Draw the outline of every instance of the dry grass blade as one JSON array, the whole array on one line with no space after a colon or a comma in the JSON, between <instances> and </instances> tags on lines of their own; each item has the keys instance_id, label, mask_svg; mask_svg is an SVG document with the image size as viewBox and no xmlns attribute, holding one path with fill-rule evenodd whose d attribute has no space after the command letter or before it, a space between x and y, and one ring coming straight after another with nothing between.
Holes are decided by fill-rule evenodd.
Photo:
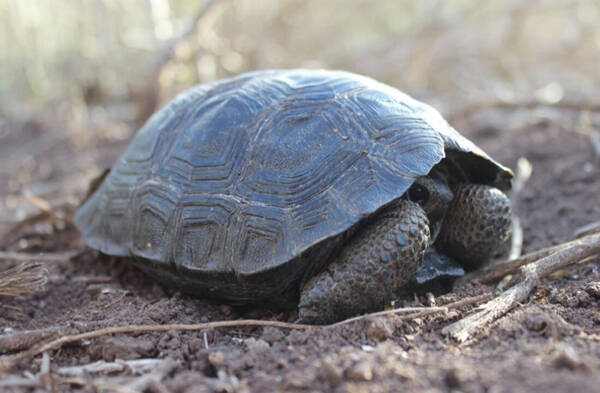
<instances>
[{"instance_id":1,"label":"dry grass blade","mask_svg":"<svg viewBox=\"0 0 600 393\"><path fill-rule=\"evenodd\" d=\"M23 195L30 203L38 208L43 212L47 213L49 216L60 220L65 218L62 212L56 211L48 201L40 197L32 192L27 188L23 190Z\"/></svg>"},{"instance_id":2,"label":"dry grass blade","mask_svg":"<svg viewBox=\"0 0 600 393\"><path fill-rule=\"evenodd\" d=\"M595 233L600 232L600 221L596 221L598 222L593 222L591 223L578 228L574 233L574 236L577 238L589 235Z\"/></svg>"},{"instance_id":3,"label":"dry grass blade","mask_svg":"<svg viewBox=\"0 0 600 393\"><path fill-rule=\"evenodd\" d=\"M68 261L75 256L81 252L81 250L69 250L69 251L57 253L25 253L4 251L0 251L0 259L12 261L23 262L64 262Z\"/></svg>"},{"instance_id":4,"label":"dry grass blade","mask_svg":"<svg viewBox=\"0 0 600 393\"><path fill-rule=\"evenodd\" d=\"M19 263L19 264L0 273L0 296L13 296L11 297L34 293L43 289L48 280L48 273L44 266L38 263Z\"/></svg>"},{"instance_id":5,"label":"dry grass blade","mask_svg":"<svg viewBox=\"0 0 600 393\"><path fill-rule=\"evenodd\" d=\"M568 247L555 252L521 268L523 280L482 306L481 310L446 327L442 332L449 335L460 342L467 340L487 325L505 314L521 302L527 299L532 290L537 286L542 278L557 270L576 263L589 257L600 253L600 234L585 237L569 243Z\"/></svg>"}]
</instances>

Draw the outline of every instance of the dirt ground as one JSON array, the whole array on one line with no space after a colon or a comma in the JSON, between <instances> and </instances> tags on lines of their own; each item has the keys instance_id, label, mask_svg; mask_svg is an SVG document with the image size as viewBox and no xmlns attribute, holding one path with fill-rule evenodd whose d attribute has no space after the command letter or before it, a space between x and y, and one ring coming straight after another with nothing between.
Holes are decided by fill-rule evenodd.
<instances>
[{"instance_id":1,"label":"dirt ground","mask_svg":"<svg viewBox=\"0 0 600 393\"><path fill-rule=\"evenodd\" d=\"M470 312L469 307L415 320L368 319L334 329L309 331L251 327L106 336L77 342L49 352L52 381L39 377L42 364L41 355L21 363L0 380L0 390L5 391L59 391L238 392L384 392L407 391L438 392L598 392L600 380L600 259L596 257L552 275L522 304L467 343L459 344L442 334L440 329ZM61 327L63 333L123 325L193 323L248 318L293 322L295 313L274 313L267 310L245 310L190 297L155 283L123 261L102 257L82 247L77 233L68 220L47 219L4 234L5 250L24 252L80 250L80 254L68 261L48 263L49 281L44 291L32 295L2 299L0 310L1 335L9 335L16 331ZM493 156L514 169L529 161L533 174L518 194L511 196L523 230L523 253L572 239L575 229L600 219L600 162L586 133L578 131L578 114L568 111L561 114L566 123L562 128L539 119L514 128L508 121L519 116L512 109L491 109L462 120L456 125ZM5 127L0 154L15 158L22 149L38 146L35 162L28 166L34 191L65 175L73 146L67 140L48 146L39 141L45 126L34 123ZM472 286L438 297L424 296L397 300L396 306L442 305L461 298L495 289L491 286ZM109 166L125 145L125 139L96 144L94 150L76 152L100 166ZM96 372L75 367L120 359L128 363L110 371ZM4 170L0 174L3 196L9 195L11 181L25 172ZM98 174L99 168L78 160L83 167L70 168L70 173ZM83 197L83 185L67 195L68 206ZM21 200L12 203L29 215L33 208Z\"/></svg>"}]
</instances>

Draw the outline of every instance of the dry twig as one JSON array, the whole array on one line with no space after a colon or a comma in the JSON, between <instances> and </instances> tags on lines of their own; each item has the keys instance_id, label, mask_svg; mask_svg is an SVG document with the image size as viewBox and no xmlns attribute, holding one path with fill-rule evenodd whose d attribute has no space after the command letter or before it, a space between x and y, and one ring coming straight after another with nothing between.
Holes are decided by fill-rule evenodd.
<instances>
[{"instance_id":1,"label":"dry twig","mask_svg":"<svg viewBox=\"0 0 600 393\"><path fill-rule=\"evenodd\" d=\"M470 297L454 302L448 304L444 306L426 307L411 307L387 310L368 314L355 317L338 322L324 327L329 328L341 326L367 318L395 315L402 312L410 314L399 316L398 320L410 320L438 313L445 313L452 309L454 309L469 305L476 304L490 299L494 296L490 293L486 293L481 295Z\"/></svg>"},{"instance_id":2,"label":"dry twig","mask_svg":"<svg viewBox=\"0 0 600 393\"><path fill-rule=\"evenodd\" d=\"M557 270L576 263L589 257L600 253L600 234L594 234L569 242L569 246L544 257L532 263L521 267L523 280L487 303L481 306L481 310L446 327L441 331L460 342L467 340L487 325L505 314L528 297L531 292L539 283L542 278Z\"/></svg>"},{"instance_id":3,"label":"dry twig","mask_svg":"<svg viewBox=\"0 0 600 393\"><path fill-rule=\"evenodd\" d=\"M439 307L413 307L388 310L364 315L346 320L330 325L306 325L276 321L252 320L254 319L222 321L194 324L143 325L115 326L78 334L66 335L55 340L32 347L16 354L0 357L0 374L4 373L21 361L51 350L58 349L64 345L82 340L87 340L111 334L122 334L156 332L175 331L185 330L190 331L219 328L240 327L275 327L284 329L313 330L334 328L368 318L392 315L400 313L409 313L398 318L402 320L410 320L438 313L444 313L449 310L485 301L491 298L491 293L467 298Z\"/></svg>"},{"instance_id":4,"label":"dry twig","mask_svg":"<svg viewBox=\"0 0 600 393\"><path fill-rule=\"evenodd\" d=\"M581 234L576 234L577 238L573 240L526 254L520 257L501 263L497 263L486 267L466 275L458 279L455 284L455 287L459 287L467 283L477 282L482 283L489 283L500 279L507 275L515 272L521 267L533 262L537 261L554 253L568 248L578 244L581 240L599 232L600 227L597 222L592 225L584 227L585 232Z\"/></svg>"},{"instance_id":5,"label":"dry twig","mask_svg":"<svg viewBox=\"0 0 600 393\"><path fill-rule=\"evenodd\" d=\"M54 381L53 376L50 370L50 358L47 352L45 352L42 358L42 362L40 372L40 377L44 384L46 390L52 393L57 393L56 387Z\"/></svg>"},{"instance_id":6,"label":"dry twig","mask_svg":"<svg viewBox=\"0 0 600 393\"><path fill-rule=\"evenodd\" d=\"M148 374L143 375L141 378L137 378L127 385L126 386L138 392L153 391L160 393L168 393L168 391L161 381L177 367L177 363L172 359L166 359L160 363Z\"/></svg>"},{"instance_id":7,"label":"dry twig","mask_svg":"<svg viewBox=\"0 0 600 393\"><path fill-rule=\"evenodd\" d=\"M165 359L145 358L146 359L123 360L118 359L114 362L98 361L83 365L60 367L56 372L57 374L74 377L87 375L91 373L99 373L106 374L126 371L137 374L150 372L160 364L166 361Z\"/></svg>"},{"instance_id":8,"label":"dry twig","mask_svg":"<svg viewBox=\"0 0 600 393\"><path fill-rule=\"evenodd\" d=\"M584 236L588 235L593 233L600 232L600 221L596 221L578 228L574 233L574 237L578 238Z\"/></svg>"},{"instance_id":9,"label":"dry twig","mask_svg":"<svg viewBox=\"0 0 600 393\"><path fill-rule=\"evenodd\" d=\"M33 388L31 389L42 387L41 382L37 379L31 378L27 378L15 375L3 375L0 379L0 389L14 389L8 391L12 391L18 388Z\"/></svg>"},{"instance_id":10,"label":"dry twig","mask_svg":"<svg viewBox=\"0 0 600 393\"><path fill-rule=\"evenodd\" d=\"M95 391L101 392L103 391L107 391L119 393L139 393L139 391L131 388L120 385L120 384L108 382L102 379L89 379L81 377L69 377L67 378L58 376L55 378L57 383L91 387Z\"/></svg>"},{"instance_id":11,"label":"dry twig","mask_svg":"<svg viewBox=\"0 0 600 393\"><path fill-rule=\"evenodd\" d=\"M178 45L186 41L195 31L200 21L219 0L206 0L193 16L183 31L177 36L165 42L155 59L151 71L151 75L149 79L145 84L146 87L142 93L140 107L138 111L137 119L138 123L143 123L156 109L159 99L159 77L164 67L173 56Z\"/></svg>"},{"instance_id":12,"label":"dry twig","mask_svg":"<svg viewBox=\"0 0 600 393\"><path fill-rule=\"evenodd\" d=\"M16 331L4 334L0 336L0 353L8 353L13 352L27 348L29 348L43 340L60 335L69 334L73 334L73 330L74 329L62 326L60 327L54 327L25 331Z\"/></svg>"},{"instance_id":13,"label":"dry twig","mask_svg":"<svg viewBox=\"0 0 600 393\"><path fill-rule=\"evenodd\" d=\"M472 283L476 282L481 283L489 283L500 279L507 275L515 272L523 266L536 261L563 249L567 248L575 242L575 240L554 246L535 251L505 262L490 265L459 278L455 283L455 288L460 287L468 283Z\"/></svg>"}]
</instances>

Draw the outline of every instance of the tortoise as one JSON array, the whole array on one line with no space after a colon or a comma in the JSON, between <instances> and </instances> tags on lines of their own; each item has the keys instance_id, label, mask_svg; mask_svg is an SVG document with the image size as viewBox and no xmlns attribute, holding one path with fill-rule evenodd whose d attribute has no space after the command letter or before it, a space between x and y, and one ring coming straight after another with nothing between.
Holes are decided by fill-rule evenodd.
<instances>
[{"instance_id":1,"label":"tortoise","mask_svg":"<svg viewBox=\"0 0 600 393\"><path fill-rule=\"evenodd\" d=\"M452 128L435 109L371 78L344 71L294 69L259 71L195 87L181 94L157 112L143 126L101 184L77 212L74 220L86 245L112 256L130 257L139 268L160 281L188 293L240 305L256 305L286 309L297 309L300 323L327 323L384 307L411 280L423 281L452 271L476 268L498 254L511 236L511 204L504 192L511 188L513 173Z\"/></svg>"}]
</instances>

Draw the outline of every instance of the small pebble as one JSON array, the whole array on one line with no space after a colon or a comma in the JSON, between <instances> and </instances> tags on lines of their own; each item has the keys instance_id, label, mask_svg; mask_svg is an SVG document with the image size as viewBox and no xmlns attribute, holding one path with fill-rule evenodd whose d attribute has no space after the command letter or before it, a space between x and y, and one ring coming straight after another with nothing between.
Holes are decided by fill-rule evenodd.
<instances>
[{"instance_id":1,"label":"small pebble","mask_svg":"<svg viewBox=\"0 0 600 393\"><path fill-rule=\"evenodd\" d=\"M291 389L299 389L301 390L306 388L311 383L305 377L297 373L293 373L285 376L283 381L284 391Z\"/></svg>"},{"instance_id":2,"label":"small pebble","mask_svg":"<svg viewBox=\"0 0 600 393\"><path fill-rule=\"evenodd\" d=\"M341 369L331 362L327 360L324 360L321 365L319 372L321 379L332 382L339 382L342 378L343 374Z\"/></svg>"},{"instance_id":3,"label":"small pebble","mask_svg":"<svg viewBox=\"0 0 600 393\"><path fill-rule=\"evenodd\" d=\"M360 361L348 370L348 378L359 381L370 381L373 377L372 368L369 361L365 360Z\"/></svg>"},{"instance_id":4,"label":"small pebble","mask_svg":"<svg viewBox=\"0 0 600 393\"><path fill-rule=\"evenodd\" d=\"M205 349L204 346L204 341L202 338L196 337L191 337L187 342L187 346L189 350L189 353L197 353Z\"/></svg>"},{"instance_id":5,"label":"small pebble","mask_svg":"<svg viewBox=\"0 0 600 393\"><path fill-rule=\"evenodd\" d=\"M220 312L225 316L230 316L232 313L232 307L228 305L224 304L221 304L219 308Z\"/></svg>"},{"instance_id":6,"label":"small pebble","mask_svg":"<svg viewBox=\"0 0 600 393\"><path fill-rule=\"evenodd\" d=\"M285 335L280 329L273 327L265 327L261 336L262 339L268 342L277 342L281 340L282 340Z\"/></svg>"},{"instance_id":7,"label":"small pebble","mask_svg":"<svg viewBox=\"0 0 600 393\"><path fill-rule=\"evenodd\" d=\"M587 283L584 287L584 290L592 297L596 299L600 299L600 281L593 281L595 282L591 282Z\"/></svg>"},{"instance_id":8,"label":"small pebble","mask_svg":"<svg viewBox=\"0 0 600 393\"><path fill-rule=\"evenodd\" d=\"M456 389L460 387L461 383L461 379L458 374L457 370L455 368L448 370L445 375L444 380L447 386L452 389Z\"/></svg>"},{"instance_id":9,"label":"small pebble","mask_svg":"<svg viewBox=\"0 0 600 393\"><path fill-rule=\"evenodd\" d=\"M587 368L586 364L582 361L579 355L573 347L568 345L559 345L558 352L554 360L554 365L558 368L566 368L570 370L581 370Z\"/></svg>"},{"instance_id":10,"label":"small pebble","mask_svg":"<svg viewBox=\"0 0 600 393\"><path fill-rule=\"evenodd\" d=\"M435 297L432 293L428 292L426 295L426 301L428 306L433 307L437 306Z\"/></svg>"},{"instance_id":11,"label":"small pebble","mask_svg":"<svg viewBox=\"0 0 600 393\"><path fill-rule=\"evenodd\" d=\"M208 357L208 359L211 365L212 365L216 368L222 367L224 365L225 361L225 356L223 352L217 351L215 352L211 352Z\"/></svg>"},{"instance_id":12,"label":"small pebble","mask_svg":"<svg viewBox=\"0 0 600 393\"><path fill-rule=\"evenodd\" d=\"M97 341L89 350L89 351L93 359L102 359L106 361L112 361L115 359L119 359L130 360L154 355L156 351L154 342L143 338L136 338L124 336L125 337L108 337Z\"/></svg>"},{"instance_id":13,"label":"small pebble","mask_svg":"<svg viewBox=\"0 0 600 393\"><path fill-rule=\"evenodd\" d=\"M267 342L261 339L250 338L245 340L245 344L249 352L256 354L260 354L265 352L269 350L270 346Z\"/></svg>"},{"instance_id":14,"label":"small pebble","mask_svg":"<svg viewBox=\"0 0 600 393\"><path fill-rule=\"evenodd\" d=\"M592 302L593 301L591 296L587 291L583 290L578 290L576 294L576 297L578 301L578 306L580 307L584 307L589 306Z\"/></svg>"},{"instance_id":15,"label":"small pebble","mask_svg":"<svg viewBox=\"0 0 600 393\"><path fill-rule=\"evenodd\" d=\"M526 328L530 330L535 332L542 333L546 331L550 322L550 318L546 314L539 312L530 312L525 314L523 322Z\"/></svg>"},{"instance_id":16,"label":"small pebble","mask_svg":"<svg viewBox=\"0 0 600 393\"><path fill-rule=\"evenodd\" d=\"M382 318L376 318L371 320L366 332L368 340L381 341L391 338L393 336L394 330L390 323L388 319Z\"/></svg>"}]
</instances>

